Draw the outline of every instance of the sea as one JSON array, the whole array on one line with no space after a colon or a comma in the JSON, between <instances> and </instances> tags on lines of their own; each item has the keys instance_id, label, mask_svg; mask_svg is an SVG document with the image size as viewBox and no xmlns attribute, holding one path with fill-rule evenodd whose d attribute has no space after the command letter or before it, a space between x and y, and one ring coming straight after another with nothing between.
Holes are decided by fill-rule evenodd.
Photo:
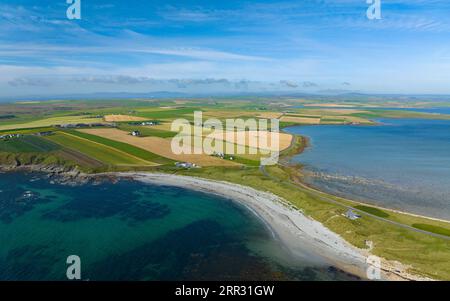
<instances>
[{"instance_id":1,"label":"sea","mask_svg":"<svg viewBox=\"0 0 450 301\"><path fill-rule=\"evenodd\" d=\"M68 280L67 273L77 267L82 281L109 280L113 281L176 280L358 280L353 277L326 263L313 263L293 257L273 235L264 222L252 212L230 199L182 188L152 184L145 184L132 179L108 180L98 180L76 185L70 185L46 174L22 172L0 173L0 280Z\"/></svg>"},{"instance_id":2,"label":"sea","mask_svg":"<svg viewBox=\"0 0 450 301\"><path fill-rule=\"evenodd\" d=\"M450 120L410 119L378 119L378 125L339 125L297 126L288 128L287 132L303 135L309 138L310 144L303 153L293 157L293 162L302 164L305 175L305 182L315 187L333 194L376 205L442 219L450 220ZM447 108L426 110L445 114Z\"/></svg>"}]
</instances>

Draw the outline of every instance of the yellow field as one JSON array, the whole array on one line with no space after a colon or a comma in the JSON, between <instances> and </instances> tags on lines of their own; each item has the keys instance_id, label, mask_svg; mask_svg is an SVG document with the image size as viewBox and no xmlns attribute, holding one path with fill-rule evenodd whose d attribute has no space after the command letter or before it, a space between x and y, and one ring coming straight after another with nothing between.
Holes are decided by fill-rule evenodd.
<instances>
[{"instance_id":1,"label":"yellow field","mask_svg":"<svg viewBox=\"0 0 450 301\"><path fill-rule=\"evenodd\" d=\"M276 112L261 112L263 113L258 113L257 117L259 118L266 119L272 119L272 118L276 119L280 118L283 114L284 113Z\"/></svg>"},{"instance_id":2,"label":"yellow field","mask_svg":"<svg viewBox=\"0 0 450 301\"><path fill-rule=\"evenodd\" d=\"M272 147L271 134L268 132L246 131L245 139L245 143L237 143L244 146L250 147L249 139L250 135L254 136L258 139L260 138L264 138L263 135L266 134L268 140L267 145L269 147L261 148L268 150L275 150L275 146ZM211 131L205 129L201 129L198 131L202 131L202 135L221 140L228 144L233 143L234 144L238 142L237 137L237 132L235 132L235 138L231 139L224 134L227 132L220 132L218 131L211 135ZM279 142L279 150L281 151L289 147L293 138L292 135L285 133L278 133L278 136L273 138L278 138ZM152 127L155 129L171 131L171 123L163 123ZM192 126L192 134L194 134L195 129L199 127L195 126ZM320 123L320 118L318 118L318 123Z\"/></svg>"},{"instance_id":3,"label":"yellow field","mask_svg":"<svg viewBox=\"0 0 450 301\"><path fill-rule=\"evenodd\" d=\"M321 118L319 117L301 117L287 116L283 116L281 119L281 121L286 122L292 122L302 124L320 124Z\"/></svg>"},{"instance_id":4,"label":"yellow field","mask_svg":"<svg viewBox=\"0 0 450 301\"><path fill-rule=\"evenodd\" d=\"M133 116L127 115L108 115L104 116L104 121L109 122L118 122L135 121L142 121L147 120L147 119L140 117Z\"/></svg>"},{"instance_id":5,"label":"yellow field","mask_svg":"<svg viewBox=\"0 0 450 301\"><path fill-rule=\"evenodd\" d=\"M328 109L322 109L321 112L327 114L336 114L340 115L355 114L368 113L367 111L355 109L330 109L326 108Z\"/></svg>"},{"instance_id":6,"label":"yellow field","mask_svg":"<svg viewBox=\"0 0 450 301\"><path fill-rule=\"evenodd\" d=\"M254 147L257 145L251 145L250 138L255 139L257 144L260 139L267 139L267 147L260 147L264 150L281 151L289 147L294 136L286 133L274 133L259 131L246 131L244 132L235 132L234 136L228 137L227 132L217 132L208 134L207 136L213 138L236 144L243 145L250 147ZM272 143L272 134L275 139L278 139L278 146ZM243 135L240 141L238 135ZM241 140L245 143L237 143L241 141Z\"/></svg>"},{"instance_id":7,"label":"yellow field","mask_svg":"<svg viewBox=\"0 0 450 301\"><path fill-rule=\"evenodd\" d=\"M253 111L242 111L232 110L228 111L216 110L213 110L209 111L203 112L203 117L206 118L217 118L221 119L224 118L236 118L244 116L256 116L255 112Z\"/></svg>"},{"instance_id":8,"label":"yellow field","mask_svg":"<svg viewBox=\"0 0 450 301\"><path fill-rule=\"evenodd\" d=\"M184 155L186 154L177 155L172 152L171 147L171 139L166 139L158 137L135 137L128 134L127 132L116 129L108 128L110 129L84 129L79 131L100 136L105 138L122 142L141 148L158 155L177 161L184 161L194 163L200 166L239 166L240 164L227 160L224 160L216 157L200 154Z\"/></svg>"},{"instance_id":9,"label":"yellow field","mask_svg":"<svg viewBox=\"0 0 450 301\"><path fill-rule=\"evenodd\" d=\"M328 103L313 103L311 104L304 104L305 107L338 107L336 108L343 107L357 107L354 105L350 104L346 104Z\"/></svg>"},{"instance_id":10,"label":"yellow field","mask_svg":"<svg viewBox=\"0 0 450 301\"><path fill-rule=\"evenodd\" d=\"M0 130L6 130L27 128L44 127L55 125L67 124L86 123L86 124L91 123L103 123L103 119L99 118L91 118L79 116L64 116L62 117L56 117L39 120L28 122L26 123L16 124L0 125Z\"/></svg>"}]
</instances>

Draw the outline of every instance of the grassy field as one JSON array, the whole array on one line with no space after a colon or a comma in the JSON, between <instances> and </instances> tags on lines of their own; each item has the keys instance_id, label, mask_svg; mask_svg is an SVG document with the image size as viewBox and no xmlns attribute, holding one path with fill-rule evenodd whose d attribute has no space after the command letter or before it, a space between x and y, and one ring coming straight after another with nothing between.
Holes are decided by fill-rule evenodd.
<instances>
[{"instance_id":1,"label":"grassy field","mask_svg":"<svg viewBox=\"0 0 450 301\"><path fill-rule=\"evenodd\" d=\"M7 140L0 140L0 152L4 152L17 153L23 152L27 153L34 152L49 152L54 151L60 148L57 144L53 143L42 138L36 136L32 136L28 135L29 136L23 136L18 138L14 138Z\"/></svg>"},{"instance_id":2,"label":"grassy field","mask_svg":"<svg viewBox=\"0 0 450 301\"><path fill-rule=\"evenodd\" d=\"M142 137L154 137L169 138L174 137L177 133L175 132L157 129L152 126L142 126L125 124L121 124L117 127L120 129L129 132L136 130L140 132Z\"/></svg>"},{"instance_id":3,"label":"grassy field","mask_svg":"<svg viewBox=\"0 0 450 301\"><path fill-rule=\"evenodd\" d=\"M99 143L88 141L90 140L82 138L66 133L60 132L46 138L66 148L72 149L84 154L97 160L109 165L154 165L155 163L138 158L127 153Z\"/></svg>"},{"instance_id":4,"label":"grassy field","mask_svg":"<svg viewBox=\"0 0 450 301\"><path fill-rule=\"evenodd\" d=\"M352 244L360 248L366 248L366 240L372 241L374 246L372 253L388 260L396 260L411 266L410 272L439 279L450 279L450 241L415 232L366 216L355 221L350 220L344 217L346 209L338 205L330 204L311 194L306 190L294 189L286 183L290 176L278 167L269 167L270 173L278 177L281 181L274 181L263 176L258 168L247 167L243 169L231 168L205 168L200 170L178 171L182 174L203 177L218 180L222 180L252 187L257 189L271 192L284 198L300 209L307 215L322 223L331 230L339 234Z\"/></svg>"},{"instance_id":5,"label":"grassy field","mask_svg":"<svg viewBox=\"0 0 450 301\"><path fill-rule=\"evenodd\" d=\"M355 208L365 212L372 214L376 216L384 218L388 218L389 216L389 214L384 211L377 208L366 206L361 205L354 206L354 208Z\"/></svg>"},{"instance_id":6,"label":"grassy field","mask_svg":"<svg viewBox=\"0 0 450 301\"><path fill-rule=\"evenodd\" d=\"M108 139L100 136L88 134L89 133L73 130L67 132L67 133L86 139L111 147L129 154L144 160L161 164L173 164L174 161L157 155L147 151L141 148L135 147L129 144L113 140Z\"/></svg>"},{"instance_id":7,"label":"grassy field","mask_svg":"<svg viewBox=\"0 0 450 301\"><path fill-rule=\"evenodd\" d=\"M177 161L184 161L194 163L200 166L236 166L238 163L218 158L204 154L174 154L171 145L171 140L158 137L133 137L127 132L116 129L82 129L81 132L99 136L112 140L126 143L133 146L146 150L157 155Z\"/></svg>"},{"instance_id":8,"label":"grassy field","mask_svg":"<svg viewBox=\"0 0 450 301\"><path fill-rule=\"evenodd\" d=\"M412 225L412 226L418 229L419 229L431 232L442 235L449 236L450 238L450 229L428 224L424 224L417 223L413 224Z\"/></svg>"},{"instance_id":9,"label":"grassy field","mask_svg":"<svg viewBox=\"0 0 450 301\"><path fill-rule=\"evenodd\" d=\"M128 115L125 115L118 114L114 115L106 115L103 117L104 121L109 122L120 122L137 121L142 121L146 120L145 118Z\"/></svg>"},{"instance_id":10,"label":"grassy field","mask_svg":"<svg viewBox=\"0 0 450 301\"><path fill-rule=\"evenodd\" d=\"M180 108L178 109L143 109L139 110L136 112L136 116L145 118L150 119L172 119L181 118L192 117L193 113L196 109L197 108ZM190 116L185 116L185 115L189 115Z\"/></svg>"},{"instance_id":11,"label":"grassy field","mask_svg":"<svg viewBox=\"0 0 450 301\"><path fill-rule=\"evenodd\" d=\"M37 120L25 123L16 123L8 124L4 125L0 124L0 130L10 130L19 128L20 129L33 128L46 127L54 125L66 124L83 123L102 123L104 119L98 118L90 118L86 116L65 116L61 117L54 117Z\"/></svg>"}]
</instances>

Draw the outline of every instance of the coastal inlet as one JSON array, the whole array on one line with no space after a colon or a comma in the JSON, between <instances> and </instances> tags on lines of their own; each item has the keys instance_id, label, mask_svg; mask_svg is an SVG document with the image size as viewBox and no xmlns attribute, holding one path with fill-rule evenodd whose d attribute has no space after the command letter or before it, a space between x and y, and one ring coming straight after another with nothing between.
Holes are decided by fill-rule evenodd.
<instances>
[{"instance_id":1,"label":"coastal inlet","mask_svg":"<svg viewBox=\"0 0 450 301\"><path fill-rule=\"evenodd\" d=\"M292 262L288 254L273 237L264 224L250 211L234 202L217 196L170 186L146 184L130 179L121 179L116 182L104 181L95 181L73 186L62 184L42 173L0 173L0 280L66 280L66 256L74 254L81 257L82 280L345 280L354 278L326 264L319 265L306 262Z\"/></svg>"}]
</instances>

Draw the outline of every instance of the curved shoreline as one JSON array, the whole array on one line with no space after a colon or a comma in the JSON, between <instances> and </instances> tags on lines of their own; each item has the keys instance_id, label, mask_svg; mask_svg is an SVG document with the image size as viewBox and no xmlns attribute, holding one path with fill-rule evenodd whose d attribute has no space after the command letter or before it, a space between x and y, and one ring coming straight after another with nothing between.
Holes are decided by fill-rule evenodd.
<instances>
[{"instance_id":1,"label":"curved shoreline","mask_svg":"<svg viewBox=\"0 0 450 301\"><path fill-rule=\"evenodd\" d=\"M352 198L340 196L333 193L322 190L321 188L305 182L303 179L299 178L299 184L304 188L321 194L328 195L335 197L342 200L352 202L359 205L364 205L372 207L383 210L390 211L394 213L404 214L413 217L422 218L445 223L450 223L450 220L443 219L426 215L414 213L406 211L395 209L374 204L369 201L361 200L357 200ZM306 149L311 148L312 150L312 146L310 142L311 138L308 136L298 134L288 133L294 136L301 137L305 144L300 148L298 152L285 158L286 159L284 164L281 164L282 166L289 167L288 165L293 163L289 160L294 156L301 155ZM300 162L294 164L300 167L300 171L304 168L303 164Z\"/></svg>"},{"instance_id":2,"label":"curved shoreline","mask_svg":"<svg viewBox=\"0 0 450 301\"><path fill-rule=\"evenodd\" d=\"M320 223L306 216L299 210L283 199L269 192L265 192L241 185L222 181L208 180L202 178L161 173L126 172L99 174L133 179L144 183L179 187L211 194L227 198L244 206L263 220L273 233L278 241L298 260L307 260L322 265L326 264L334 266L344 271L357 276L363 279L367 279L366 272L370 265L366 261L371 254L369 249L358 249ZM382 260L381 275L381 280L432 280L432 279L406 273L407 267L398 262L386 262Z\"/></svg>"},{"instance_id":3,"label":"curved shoreline","mask_svg":"<svg viewBox=\"0 0 450 301\"><path fill-rule=\"evenodd\" d=\"M207 193L220 196L243 205L263 221L283 247L299 259L306 258L311 262L311 257L320 257L321 261L317 262L324 265L324 260L328 264L363 279L367 279L366 272L369 266L365 261L370 254L370 249L360 249L352 245L336 233L331 231L319 222L303 214L300 210L284 199L269 192L264 192L250 187L228 182L189 176L184 176L165 173L134 172L110 172L91 174L87 174L76 171L66 171L56 168L45 168L41 166L15 168L14 171L25 170L31 172L42 172L62 177L61 182L71 185L81 185L91 180L101 180L106 178L111 180L126 178L152 184L174 186ZM409 266L404 265L396 261L387 261L381 258L381 280L434 280L430 278L408 273ZM4 172L13 172L13 170L0 168Z\"/></svg>"}]
</instances>

